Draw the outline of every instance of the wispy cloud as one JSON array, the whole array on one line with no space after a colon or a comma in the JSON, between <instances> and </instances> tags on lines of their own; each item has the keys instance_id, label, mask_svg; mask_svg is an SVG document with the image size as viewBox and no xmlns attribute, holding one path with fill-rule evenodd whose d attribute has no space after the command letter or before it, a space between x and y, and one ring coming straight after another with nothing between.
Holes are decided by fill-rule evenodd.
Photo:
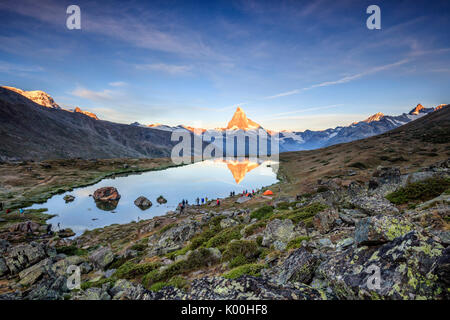
<instances>
[{"instance_id":1,"label":"wispy cloud","mask_svg":"<svg viewBox=\"0 0 450 320\"><path fill-rule=\"evenodd\" d=\"M101 91L95 91L81 87L79 87L72 91L72 95L82 98L90 100L99 102L110 101L114 99L114 92L110 90L106 89Z\"/></svg>"},{"instance_id":2,"label":"wispy cloud","mask_svg":"<svg viewBox=\"0 0 450 320\"><path fill-rule=\"evenodd\" d=\"M127 85L127 83L122 81L118 81L114 82L110 82L109 85L115 87L122 87Z\"/></svg>"},{"instance_id":3,"label":"wispy cloud","mask_svg":"<svg viewBox=\"0 0 450 320\"><path fill-rule=\"evenodd\" d=\"M25 73L32 73L44 71L44 68L43 68L39 66L30 66L18 64L14 64L6 62L0 61L0 72L11 73L18 73L16 72Z\"/></svg>"},{"instance_id":4,"label":"wispy cloud","mask_svg":"<svg viewBox=\"0 0 450 320\"><path fill-rule=\"evenodd\" d=\"M186 73L192 69L192 66L182 65L176 65L161 63L157 63L159 64L148 64L136 65L137 70L153 71L157 71L166 73L174 75L177 74L181 74Z\"/></svg>"},{"instance_id":5,"label":"wispy cloud","mask_svg":"<svg viewBox=\"0 0 450 320\"><path fill-rule=\"evenodd\" d=\"M335 104L333 105L322 106L316 107L312 107L299 110L292 111L279 113L270 115L266 119L274 120L277 119L277 120L282 119L290 119L294 117L290 116L288 115L290 115L307 112L312 111L316 111L329 109L339 107L343 105L344 104Z\"/></svg>"},{"instance_id":6,"label":"wispy cloud","mask_svg":"<svg viewBox=\"0 0 450 320\"><path fill-rule=\"evenodd\" d=\"M402 65L412 60L409 59L403 59L394 63L393 63L375 67L363 72L341 78L337 80L332 81L328 81L312 85L308 87L293 90L266 97L264 99L272 99L292 95L297 94L303 91L309 90L314 88L330 86L340 84L347 83L361 78L368 75L387 70Z\"/></svg>"}]
</instances>

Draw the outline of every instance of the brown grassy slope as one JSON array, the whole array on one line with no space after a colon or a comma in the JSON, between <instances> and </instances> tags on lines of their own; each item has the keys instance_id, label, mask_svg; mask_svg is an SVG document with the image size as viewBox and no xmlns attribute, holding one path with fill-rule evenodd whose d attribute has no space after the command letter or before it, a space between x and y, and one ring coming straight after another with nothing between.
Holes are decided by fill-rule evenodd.
<instances>
[{"instance_id":1,"label":"brown grassy slope","mask_svg":"<svg viewBox=\"0 0 450 320\"><path fill-rule=\"evenodd\" d=\"M318 179L326 179L337 178L344 183L351 181L368 181L374 170L377 166L398 166L402 173L413 172L439 161L450 157L450 108L447 107L427 115L419 119L381 135L315 150L284 153L280 155L280 175L285 178L285 183L281 184L282 194L293 195L314 191ZM349 177L349 171L353 171L357 174Z\"/></svg>"}]
</instances>

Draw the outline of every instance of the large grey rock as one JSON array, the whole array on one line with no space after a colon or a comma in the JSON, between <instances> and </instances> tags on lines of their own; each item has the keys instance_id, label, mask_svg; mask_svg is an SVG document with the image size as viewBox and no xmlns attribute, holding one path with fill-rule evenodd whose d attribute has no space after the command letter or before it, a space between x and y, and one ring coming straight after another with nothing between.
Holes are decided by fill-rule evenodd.
<instances>
[{"instance_id":1,"label":"large grey rock","mask_svg":"<svg viewBox=\"0 0 450 320\"><path fill-rule=\"evenodd\" d=\"M34 242L29 243L31 244L23 244L11 247L9 247L4 256L5 262L9 269L12 274L16 274L22 270L36 263L49 256L49 252L52 256L54 253L54 251L43 244Z\"/></svg>"},{"instance_id":2,"label":"large grey rock","mask_svg":"<svg viewBox=\"0 0 450 320\"><path fill-rule=\"evenodd\" d=\"M0 259L0 277L1 277L9 272L9 270L4 259L1 256Z\"/></svg>"},{"instance_id":3,"label":"large grey rock","mask_svg":"<svg viewBox=\"0 0 450 320\"><path fill-rule=\"evenodd\" d=\"M353 247L341 252L330 252L317 269L316 275L325 282L336 294L340 299L448 299L448 285L441 276L448 273L439 270L445 270L445 262L438 263L444 255L444 249L442 245L427 236L415 231L413 231L403 236L397 238L378 247ZM374 280L376 278L375 270L379 270L379 288ZM439 264L442 269L437 268Z\"/></svg>"},{"instance_id":4,"label":"large grey rock","mask_svg":"<svg viewBox=\"0 0 450 320\"><path fill-rule=\"evenodd\" d=\"M196 234L201 230L201 224L197 221L188 219L183 221L178 225L173 227L166 231L161 235L156 234L152 237L149 238L149 256L156 255L165 254L179 249L183 246L185 242L189 240Z\"/></svg>"},{"instance_id":5,"label":"large grey rock","mask_svg":"<svg viewBox=\"0 0 450 320\"><path fill-rule=\"evenodd\" d=\"M415 226L406 219L399 216L386 216L381 215L364 218L360 220L356 225L355 230L355 241L358 246L379 244L387 242L404 235L413 230Z\"/></svg>"},{"instance_id":6,"label":"large grey rock","mask_svg":"<svg viewBox=\"0 0 450 320\"><path fill-rule=\"evenodd\" d=\"M220 224L221 228L228 228L239 224L240 223L235 220L230 218L226 218L222 220L221 219Z\"/></svg>"},{"instance_id":7,"label":"large grey rock","mask_svg":"<svg viewBox=\"0 0 450 320\"><path fill-rule=\"evenodd\" d=\"M276 272L277 274L276 278L277 282L284 284L288 282L300 282L305 284L309 284L313 278L315 270L320 262L317 257L309 252L306 248L302 247L292 252L284 262L278 267L276 267Z\"/></svg>"},{"instance_id":8,"label":"large grey rock","mask_svg":"<svg viewBox=\"0 0 450 320\"><path fill-rule=\"evenodd\" d=\"M153 294L145 289L142 285L138 284L134 284L124 279L119 279L115 284L113 288L108 292L113 296L113 300L149 300L152 298Z\"/></svg>"},{"instance_id":9,"label":"large grey rock","mask_svg":"<svg viewBox=\"0 0 450 320\"><path fill-rule=\"evenodd\" d=\"M351 198L350 203L354 205L357 208L361 210L365 213L369 215L388 214L395 214L399 212L399 210L385 198L380 196L366 196L362 195L364 196L360 196L353 198Z\"/></svg>"},{"instance_id":10,"label":"large grey rock","mask_svg":"<svg viewBox=\"0 0 450 320\"><path fill-rule=\"evenodd\" d=\"M78 256L69 256L53 264L52 268L52 272L53 271L60 275L67 275L67 270L69 266L74 265L78 266L79 265L86 261L86 259L82 257Z\"/></svg>"},{"instance_id":11,"label":"large grey rock","mask_svg":"<svg viewBox=\"0 0 450 320\"><path fill-rule=\"evenodd\" d=\"M95 251L89 256L89 260L95 265L101 269L104 269L114 261L114 254L110 248L108 247L101 247Z\"/></svg>"},{"instance_id":12,"label":"large grey rock","mask_svg":"<svg viewBox=\"0 0 450 320\"><path fill-rule=\"evenodd\" d=\"M92 287L78 294L74 299L77 300L111 300L110 296L105 289L96 287Z\"/></svg>"},{"instance_id":13,"label":"large grey rock","mask_svg":"<svg viewBox=\"0 0 450 320\"><path fill-rule=\"evenodd\" d=\"M20 281L19 283L24 286L28 286L33 284L38 280L45 274L46 274L51 267L52 264L50 259L48 258L47 258L37 263L26 269L21 271L19 274Z\"/></svg>"},{"instance_id":14,"label":"large grey rock","mask_svg":"<svg viewBox=\"0 0 450 320\"><path fill-rule=\"evenodd\" d=\"M338 213L336 210L332 209L327 209L327 210L317 213L313 218L313 224L316 229L317 230L321 233L328 233L332 228L335 222L339 217Z\"/></svg>"},{"instance_id":15,"label":"large grey rock","mask_svg":"<svg viewBox=\"0 0 450 320\"><path fill-rule=\"evenodd\" d=\"M263 236L262 245L266 247L270 247L275 241L280 241L286 244L295 237L294 226L293 222L289 219L279 220L281 219L274 219L268 223L264 232Z\"/></svg>"},{"instance_id":16,"label":"large grey rock","mask_svg":"<svg viewBox=\"0 0 450 320\"><path fill-rule=\"evenodd\" d=\"M187 293L170 287L164 288L155 294L155 299L183 299L222 300L284 300L288 299L299 300L318 300L331 299L334 297L319 289L316 289L304 284L298 283L290 283L282 285L263 278L245 275L235 279L227 279L220 277L206 277L199 279L193 281Z\"/></svg>"}]
</instances>

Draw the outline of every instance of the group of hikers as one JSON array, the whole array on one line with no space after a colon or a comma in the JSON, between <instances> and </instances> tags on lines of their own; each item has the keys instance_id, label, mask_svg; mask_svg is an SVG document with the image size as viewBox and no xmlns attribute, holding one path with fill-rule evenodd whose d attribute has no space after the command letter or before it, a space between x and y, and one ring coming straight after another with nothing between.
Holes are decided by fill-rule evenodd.
<instances>
[{"instance_id":1,"label":"group of hikers","mask_svg":"<svg viewBox=\"0 0 450 320\"><path fill-rule=\"evenodd\" d=\"M238 193L239 196L246 196L251 198L256 195L255 194L259 192L259 189L252 189L251 191L246 189L241 192L243 193ZM203 205L208 203L208 197L197 197L195 202L197 206ZM189 204L188 200L184 199L179 203L179 209L181 213L183 213L185 209ZM231 190L229 196L232 197L236 196L236 192ZM217 198L216 201L216 206L220 206L221 202L219 198Z\"/></svg>"}]
</instances>

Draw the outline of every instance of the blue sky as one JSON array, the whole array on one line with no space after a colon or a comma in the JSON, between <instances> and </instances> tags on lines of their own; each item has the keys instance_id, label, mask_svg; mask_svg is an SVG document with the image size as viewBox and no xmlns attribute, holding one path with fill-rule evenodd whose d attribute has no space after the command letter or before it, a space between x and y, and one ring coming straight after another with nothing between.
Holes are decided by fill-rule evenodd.
<instances>
[{"instance_id":1,"label":"blue sky","mask_svg":"<svg viewBox=\"0 0 450 320\"><path fill-rule=\"evenodd\" d=\"M102 119L125 123L137 121L144 124L161 123L172 125L183 124L208 128L226 126L237 105L241 106L250 118L269 129L282 130L324 129L361 120L374 113L399 114L408 111L419 102L428 107L450 102L450 1L232 1L76 1L42 0L38 1L2 0L0 4L0 85L14 86L26 90L42 90L52 95L61 106L68 108L76 106L95 113ZM381 30L367 30L366 25L366 7L375 3L381 7ZM67 30L66 25L66 7L76 3L81 9L81 30Z\"/></svg>"}]
</instances>

